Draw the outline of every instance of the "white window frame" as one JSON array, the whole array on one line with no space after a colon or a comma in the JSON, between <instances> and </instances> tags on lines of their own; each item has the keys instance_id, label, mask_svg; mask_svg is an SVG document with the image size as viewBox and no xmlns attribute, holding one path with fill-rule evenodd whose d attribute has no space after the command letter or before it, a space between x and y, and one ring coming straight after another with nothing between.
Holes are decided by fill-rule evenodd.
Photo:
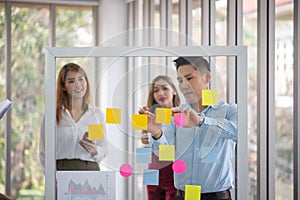
<instances>
[{"instance_id":1,"label":"white window frame","mask_svg":"<svg viewBox=\"0 0 300 200\"><path fill-rule=\"evenodd\" d=\"M247 198L248 192L248 164L247 109L247 97L248 93L247 84L247 48L244 46L220 46L174 47L151 47L146 47L49 47L45 48L45 64L46 68L45 72L46 86L45 138L45 199L50 200L55 199L56 189L56 156L55 148L56 140L55 136L56 128L56 109L54 109L56 106L56 58L97 57L165 57L188 56L232 56L236 57L237 69L236 74L237 72L237 94L238 116L238 131L237 154L237 172L238 178L236 184L236 199L242 199Z\"/></svg>"}]
</instances>

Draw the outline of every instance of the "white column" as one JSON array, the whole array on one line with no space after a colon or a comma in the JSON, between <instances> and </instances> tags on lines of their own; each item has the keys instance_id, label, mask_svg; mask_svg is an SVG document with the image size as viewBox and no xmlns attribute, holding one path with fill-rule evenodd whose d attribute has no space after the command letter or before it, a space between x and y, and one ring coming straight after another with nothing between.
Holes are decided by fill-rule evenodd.
<instances>
[{"instance_id":1,"label":"white column","mask_svg":"<svg viewBox=\"0 0 300 200\"><path fill-rule=\"evenodd\" d=\"M128 194L127 185L128 187L127 180L119 175L119 169L121 165L128 162L128 156L127 133L129 132L128 125L128 110L127 106L128 100L128 81L126 77L128 76L126 60L122 58L101 58L97 67L96 81L97 95L100 102L96 102L105 113L107 108L122 108L122 119L121 124L107 124L107 131L106 136L108 141L109 151L107 158L102 163L101 170L111 170L116 172L116 199L127 199ZM101 0L99 7L99 18L98 22L99 32L98 38L100 43L97 46L127 46L127 32L126 34L127 24L126 1L122 0Z\"/></svg>"},{"instance_id":2,"label":"white column","mask_svg":"<svg viewBox=\"0 0 300 200\"><path fill-rule=\"evenodd\" d=\"M258 164L257 168L258 172L257 178L258 182L257 189L258 199L275 199L275 159L274 161L275 153L275 100L275 70L274 72L275 52L274 48L275 40L275 1L261 0L263 1L258 1L258 44L257 49L258 49L257 82L258 89L257 90L257 101L258 109L257 114L258 150L257 148L258 156Z\"/></svg>"}]
</instances>

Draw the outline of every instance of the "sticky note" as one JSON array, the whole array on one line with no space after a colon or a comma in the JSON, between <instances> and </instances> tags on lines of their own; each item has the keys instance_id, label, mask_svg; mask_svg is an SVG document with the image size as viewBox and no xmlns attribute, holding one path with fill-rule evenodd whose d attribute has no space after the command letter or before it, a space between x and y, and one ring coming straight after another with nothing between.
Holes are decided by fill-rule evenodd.
<instances>
[{"instance_id":1,"label":"sticky note","mask_svg":"<svg viewBox=\"0 0 300 200\"><path fill-rule=\"evenodd\" d=\"M150 148L136 148L136 163L151 163L152 159L152 149Z\"/></svg>"},{"instance_id":2,"label":"sticky note","mask_svg":"<svg viewBox=\"0 0 300 200\"><path fill-rule=\"evenodd\" d=\"M183 174L186 170L186 165L184 161L182 160L177 160L173 162L172 167L173 171L177 174Z\"/></svg>"},{"instance_id":3,"label":"sticky note","mask_svg":"<svg viewBox=\"0 0 300 200\"><path fill-rule=\"evenodd\" d=\"M178 126L182 127L186 125L188 122L188 117L183 113L177 113L179 114L175 114L174 117L174 123Z\"/></svg>"},{"instance_id":4,"label":"sticky note","mask_svg":"<svg viewBox=\"0 0 300 200\"><path fill-rule=\"evenodd\" d=\"M195 185L185 185L185 198L183 199L188 200L200 200L201 196L201 186Z\"/></svg>"},{"instance_id":5,"label":"sticky note","mask_svg":"<svg viewBox=\"0 0 300 200\"><path fill-rule=\"evenodd\" d=\"M144 114L133 114L132 117L132 129L135 130L147 130L148 126L148 115Z\"/></svg>"},{"instance_id":6,"label":"sticky note","mask_svg":"<svg viewBox=\"0 0 300 200\"><path fill-rule=\"evenodd\" d=\"M156 123L161 124L169 124L171 123L172 109L168 108L156 108Z\"/></svg>"},{"instance_id":7,"label":"sticky note","mask_svg":"<svg viewBox=\"0 0 300 200\"><path fill-rule=\"evenodd\" d=\"M132 175L132 166L129 164L124 164L120 167L120 171L119 169L121 176L122 176L126 178L127 178Z\"/></svg>"},{"instance_id":8,"label":"sticky note","mask_svg":"<svg viewBox=\"0 0 300 200\"><path fill-rule=\"evenodd\" d=\"M202 90L202 104L203 106L216 105L218 104L218 91L216 90Z\"/></svg>"},{"instance_id":9,"label":"sticky note","mask_svg":"<svg viewBox=\"0 0 300 200\"><path fill-rule=\"evenodd\" d=\"M174 161L175 153L175 149L174 145L159 145L159 161Z\"/></svg>"},{"instance_id":10,"label":"sticky note","mask_svg":"<svg viewBox=\"0 0 300 200\"><path fill-rule=\"evenodd\" d=\"M115 124L120 124L121 122L121 109L113 108L107 108L106 111L106 123Z\"/></svg>"},{"instance_id":11,"label":"sticky note","mask_svg":"<svg viewBox=\"0 0 300 200\"><path fill-rule=\"evenodd\" d=\"M104 138L104 125L102 124L89 124L88 127L88 139L91 140L103 140Z\"/></svg>"},{"instance_id":12,"label":"sticky note","mask_svg":"<svg viewBox=\"0 0 300 200\"><path fill-rule=\"evenodd\" d=\"M158 185L159 183L159 170L144 170L143 173L143 185Z\"/></svg>"}]
</instances>

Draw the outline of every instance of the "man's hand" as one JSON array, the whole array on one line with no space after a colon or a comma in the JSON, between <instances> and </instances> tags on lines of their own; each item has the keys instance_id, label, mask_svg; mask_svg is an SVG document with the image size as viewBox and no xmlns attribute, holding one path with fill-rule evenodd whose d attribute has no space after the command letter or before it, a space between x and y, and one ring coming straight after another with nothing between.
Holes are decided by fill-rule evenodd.
<instances>
[{"instance_id":1,"label":"man's hand","mask_svg":"<svg viewBox=\"0 0 300 200\"><path fill-rule=\"evenodd\" d=\"M189 108L184 108L180 110L173 110L174 113L179 113L184 114L187 118L188 119L186 124L182 127L187 128L193 127L197 125L198 125L201 119L200 118L195 111Z\"/></svg>"},{"instance_id":2,"label":"man's hand","mask_svg":"<svg viewBox=\"0 0 300 200\"><path fill-rule=\"evenodd\" d=\"M148 116L148 129L147 131L151 133L151 134L154 139L159 139L161 137L162 133L162 128L161 124L156 124L155 121L156 117L155 114L154 114L150 112L148 107L144 106L145 107L140 108L138 112L140 113L138 114L147 114Z\"/></svg>"}]
</instances>

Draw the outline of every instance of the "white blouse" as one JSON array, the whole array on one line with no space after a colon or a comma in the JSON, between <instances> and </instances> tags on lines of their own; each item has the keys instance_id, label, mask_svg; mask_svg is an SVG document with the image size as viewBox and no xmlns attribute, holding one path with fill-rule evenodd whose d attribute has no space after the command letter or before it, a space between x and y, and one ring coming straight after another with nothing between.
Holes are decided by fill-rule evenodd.
<instances>
[{"instance_id":1,"label":"white blouse","mask_svg":"<svg viewBox=\"0 0 300 200\"><path fill-rule=\"evenodd\" d=\"M94 161L98 163L106 157L108 150L106 139L106 133L105 116L102 111L98 108L94 108L90 106L84 114L77 122L74 121L70 113L67 109L62 111L62 115L60 123L56 128L56 159L79 159L87 161ZM97 153L94 157L88 152L79 144L79 140L83 137L84 133L88 131L88 124L104 124L104 140L96 140L97 149ZM39 151L40 161L44 172L45 169L45 117L41 126L40 137L40 144Z\"/></svg>"}]
</instances>

